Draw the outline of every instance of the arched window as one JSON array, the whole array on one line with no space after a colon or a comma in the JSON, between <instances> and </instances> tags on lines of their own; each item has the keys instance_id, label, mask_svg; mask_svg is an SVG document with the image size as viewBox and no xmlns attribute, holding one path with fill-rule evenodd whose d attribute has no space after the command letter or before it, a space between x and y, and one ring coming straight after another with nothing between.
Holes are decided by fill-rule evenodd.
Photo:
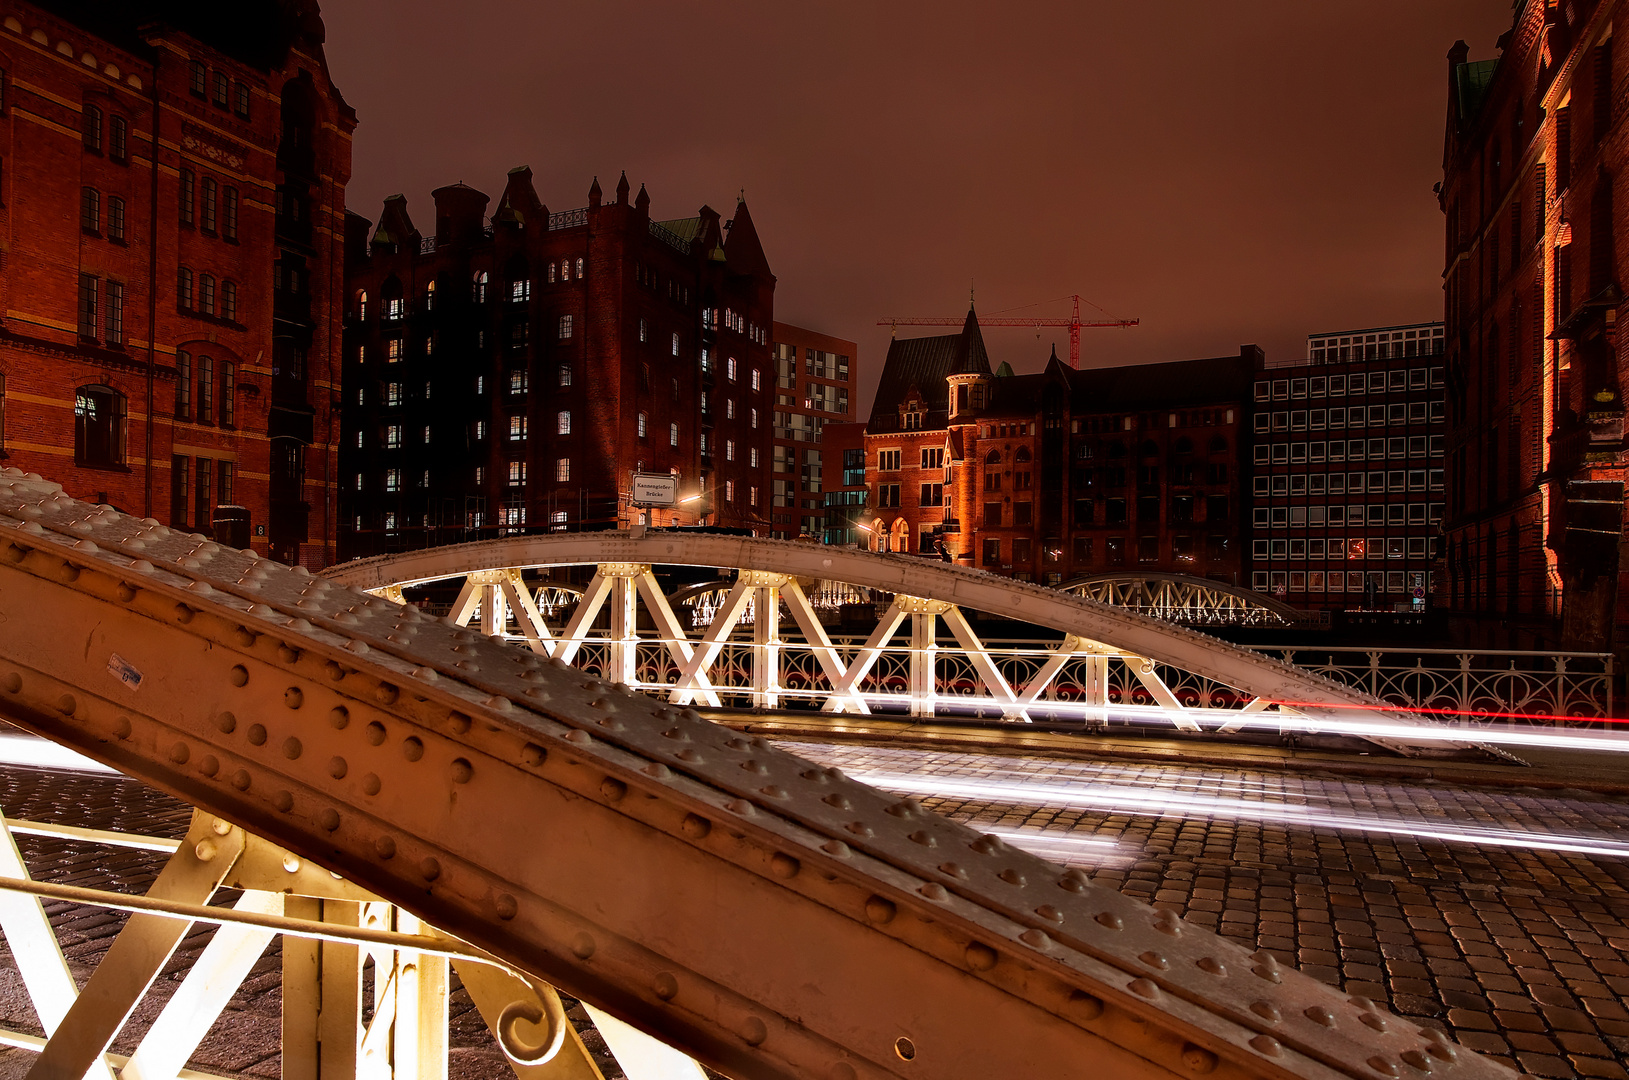
<instances>
[{"instance_id":1,"label":"arched window","mask_svg":"<svg viewBox=\"0 0 1629 1080\"><path fill-rule=\"evenodd\" d=\"M221 361L220 422L223 427L231 427L235 425L235 399L236 379L235 364L230 361Z\"/></svg>"},{"instance_id":2,"label":"arched window","mask_svg":"<svg viewBox=\"0 0 1629 1080\"><path fill-rule=\"evenodd\" d=\"M870 533L871 549L877 551L888 551L889 535L881 518L876 518L872 523Z\"/></svg>"},{"instance_id":3,"label":"arched window","mask_svg":"<svg viewBox=\"0 0 1629 1080\"><path fill-rule=\"evenodd\" d=\"M206 314L215 315L215 278L208 274L200 274L198 280L199 286L198 290L199 310Z\"/></svg>"},{"instance_id":4,"label":"arched window","mask_svg":"<svg viewBox=\"0 0 1629 1080\"><path fill-rule=\"evenodd\" d=\"M359 321L366 321L368 314L368 307L369 297L366 290L359 290L356 295L356 316Z\"/></svg>"},{"instance_id":5,"label":"arched window","mask_svg":"<svg viewBox=\"0 0 1629 1080\"><path fill-rule=\"evenodd\" d=\"M637 438L644 439L647 435L647 415L643 412L637 413Z\"/></svg>"},{"instance_id":6,"label":"arched window","mask_svg":"<svg viewBox=\"0 0 1629 1080\"><path fill-rule=\"evenodd\" d=\"M191 354L179 349L176 354L176 384L174 416L178 420L187 420L191 418L192 399L192 361Z\"/></svg>"},{"instance_id":7,"label":"arched window","mask_svg":"<svg viewBox=\"0 0 1629 1080\"><path fill-rule=\"evenodd\" d=\"M82 190L81 209L81 222L82 230L88 233L99 233L101 228L101 195L96 189L85 186Z\"/></svg>"},{"instance_id":8,"label":"arched window","mask_svg":"<svg viewBox=\"0 0 1629 1080\"><path fill-rule=\"evenodd\" d=\"M196 357L197 371L197 418L200 423L214 423L214 363L212 358L204 355L200 355Z\"/></svg>"},{"instance_id":9,"label":"arched window","mask_svg":"<svg viewBox=\"0 0 1629 1080\"><path fill-rule=\"evenodd\" d=\"M997 450L991 450L986 456L985 461L986 465L997 465L1001 463L1001 453Z\"/></svg>"},{"instance_id":10,"label":"arched window","mask_svg":"<svg viewBox=\"0 0 1629 1080\"><path fill-rule=\"evenodd\" d=\"M425 292L424 307L425 311L433 311L435 306L436 289L437 285L435 281L431 281L426 286Z\"/></svg>"},{"instance_id":11,"label":"arched window","mask_svg":"<svg viewBox=\"0 0 1629 1080\"><path fill-rule=\"evenodd\" d=\"M218 217L218 184L213 178L205 177L201 185L202 198L201 215L201 226L205 231L212 232L217 231Z\"/></svg>"},{"instance_id":12,"label":"arched window","mask_svg":"<svg viewBox=\"0 0 1629 1080\"><path fill-rule=\"evenodd\" d=\"M115 116L111 118L110 129L109 156L116 161L123 162L127 159L128 149L128 123L122 116Z\"/></svg>"},{"instance_id":13,"label":"arched window","mask_svg":"<svg viewBox=\"0 0 1629 1080\"><path fill-rule=\"evenodd\" d=\"M99 153L102 149L103 133L103 113L98 107L88 105L83 108L82 119L82 134L84 149Z\"/></svg>"},{"instance_id":14,"label":"arched window","mask_svg":"<svg viewBox=\"0 0 1629 1080\"><path fill-rule=\"evenodd\" d=\"M580 281L584 274L584 259L580 257L576 259L576 276Z\"/></svg>"},{"instance_id":15,"label":"arched window","mask_svg":"<svg viewBox=\"0 0 1629 1080\"><path fill-rule=\"evenodd\" d=\"M227 239L236 239L238 235L239 193L236 188L228 186L222 189L222 222L221 235Z\"/></svg>"},{"instance_id":16,"label":"arched window","mask_svg":"<svg viewBox=\"0 0 1629 1080\"><path fill-rule=\"evenodd\" d=\"M1026 447L1019 447L1015 452L1014 461L1018 463L1026 463L1031 461L1031 451Z\"/></svg>"},{"instance_id":17,"label":"arched window","mask_svg":"<svg viewBox=\"0 0 1629 1080\"><path fill-rule=\"evenodd\" d=\"M476 273L473 280L473 301L478 304L485 303L487 299L489 280L489 273L483 270Z\"/></svg>"},{"instance_id":18,"label":"arched window","mask_svg":"<svg viewBox=\"0 0 1629 1080\"><path fill-rule=\"evenodd\" d=\"M78 465L96 467L114 467L124 464L126 402L124 396L114 389L104 385L95 384L80 387L76 390L75 411L75 461Z\"/></svg>"}]
</instances>

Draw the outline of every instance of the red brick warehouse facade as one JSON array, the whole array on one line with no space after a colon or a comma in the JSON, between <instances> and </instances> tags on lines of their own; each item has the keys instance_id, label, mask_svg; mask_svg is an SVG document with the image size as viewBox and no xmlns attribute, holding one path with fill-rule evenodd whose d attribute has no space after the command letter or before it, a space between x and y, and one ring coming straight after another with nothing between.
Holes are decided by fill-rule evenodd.
<instances>
[{"instance_id":1,"label":"red brick warehouse facade","mask_svg":"<svg viewBox=\"0 0 1629 1080\"><path fill-rule=\"evenodd\" d=\"M1235 357L1076 371L1053 356L1042 373L1014 376L1006 364L993 372L975 316L971 310L960 335L896 340L891 345L865 436L869 504L861 517L871 547L933 555L1026 580L1057 584L1074 577L1102 574L1177 573L1243 585L1240 541L1244 484L1241 467L1250 379L1260 350L1248 345Z\"/></svg>"},{"instance_id":2,"label":"red brick warehouse facade","mask_svg":"<svg viewBox=\"0 0 1629 1080\"><path fill-rule=\"evenodd\" d=\"M607 203L596 179L585 207L550 214L533 189L530 169L513 170L489 220L487 195L460 183L435 191L436 235L420 235L401 196L387 201L377 227L350 216L346 345L343 551L348 557L518 532L627 526L638 519L629 497L635 471L675 474L684 500L676 508L645 511L650 525L707 524L768 532L774 371L770 345L775 281L743 200L728 223L707 206L690 218L653 222L643 186L631 201L625 176Z\"/></svg>"},{"instance_id":3,"label":"red brick warehouse facade","mask_svg":"<svg viewBox=\"0 0 1629 1080\"><path fill-rule=\"evenodd\" d=\"M328 406L337 387L338 321L330 315L341 294L340 226L355 118L328 77L315 4L255 1L209 17L179 3L134 3L121 7L11 1L0 5L0 296L5 462L61 482L70 493L193 530L212 533L219 505L229 505L219 538L317 568L332 561L337 430Z\"/></svg>"},{"instance_id":4,"label":"red brick warehouse facade","mask_svg":"<svg viewBox=\"0 0 1629 1080\"><path fill-rule=\"evenodd\" d=\"M1623 651L1629 642L1629 555L1624 546L1625 481L1629 478L1624 399L1629 363L1617 324L1629 251L1615 208L1625 202L1615 191L1629 173L1629 144L1624 87L1626 49L1615 42L1615 26L1629 19L1629 5L1619 0L1521 0L1494 59L1472 61L1463 41L1448 53L1448 111L1440 198L1446 225L1445 293L1448 442L1445 565L1450 601L1472 641L1513 647Z\"/></svg>"}]
</instances>

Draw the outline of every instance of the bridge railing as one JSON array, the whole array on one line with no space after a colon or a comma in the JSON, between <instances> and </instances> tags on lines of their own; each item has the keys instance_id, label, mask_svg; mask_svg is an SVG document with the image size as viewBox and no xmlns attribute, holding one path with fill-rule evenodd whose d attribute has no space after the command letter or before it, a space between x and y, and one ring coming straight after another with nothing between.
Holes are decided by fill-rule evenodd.
<instances>
[{"instance_id":1,"label":"bridge railing","mask_svg":"<svg viewBox=\"0 0 1629 1080\"><path fill-rule=\"evenodd\" d=\"M1423 648L1386 650L1362 647L1260 646L1261 651L1406 708L1430 714L1440 722L1465 726L1546 722L1557 716L1582 723L1613 717L1615 672L1611 653L1581 652L1542 653L1505 650L1432 649Z\"/></svg>"}]
</instances>

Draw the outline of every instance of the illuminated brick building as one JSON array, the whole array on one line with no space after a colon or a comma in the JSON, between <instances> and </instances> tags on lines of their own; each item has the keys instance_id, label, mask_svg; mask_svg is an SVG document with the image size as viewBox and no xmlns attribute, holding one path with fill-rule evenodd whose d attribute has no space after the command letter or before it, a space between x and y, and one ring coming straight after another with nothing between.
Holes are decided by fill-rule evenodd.
<instances>
[{"instance_id":1,"label":"illuminated brick building","mask_svg":"<svg viewBox=\"0 0 1629 1080\"><path fill-rule=\"evenodd\" d=\"M785 539L800 535L822 536L825 523L823 492L824 430L828 424L852 423L856 415L857 344L776 321L772 337L775 362L775 391L771 493L773 536Z\"/></svg>"},{"instance_id":2,"label":"illuminated brick building","mask_svg":"<svg viewBox=\"0 0 1629 1080\"><path fill-rule=\"evenodd\" d=\"M1241 584L1241 442L1248 442L1245 418L1258 349L1247 345L1234 357L1075 371L1053 357L1041 374L1014 376L1005 364L993 371L973 312L958 335L895 340L891 345L865 438L870 499L865 520L871 547L944 556L991 571L1054 584L1076 576L1114 572L1177 572Z\"/></svg>"},{"instance_id":3,"label":"illuminated brick building","mask_svg":"<svg viewBox=\"0 0 1629 1080\"><path fill-rule=\"evenodd\" d=\"M774 281L744 200L728 223L707 206L692 218L654 222L643 186L631 202L625 176L607 203L596 180L585 207L550 214L524 168L513 170L490 218L487 195L460 183L434 191L436 235L420 235L401 196L387 200L377 227L352 214L349 222L346 349L343 552L351 556L529 531L612 528L638 520L629 500L635 471L674 474L683 500L676 508L649 511L650 524L707 524L769 532L772 382L771 330Z\"/></svg>"},{"instance_id":4,"label":"illuminated brick building","mask_svg":"<svg viewBox=\"0 0 1629 1080\"><path fill-rule=\"evenodd\" d=\"M1615 327L1629 252L1617 226L1617 180L1629 174L1629 133L1624 124L1625 50L1615 47L1614 27L1629 18L1629 4L1619 0L1519 0L1496 59L1470 61L1463 41L1449 51L1448 112L1440 203L1446 217L1445 301L1449 431L1446 551L1448 598L1472 638L1492 644L1622 652L1629 637L1629 563L1621 553L1626 452L1623 399L1626 360Z\"/></svg>"},{"instance_id":5,"label":"illuminated brick building","mask_svg":"<svg viewBox=\"0 0 1629 1080\"><path fill-rule=\"evenodd\" d=\"M1307 359L1266 365L1255 375L1253 421L1250 586L1304 609L1425 607L1444 507L1444 420L1443 325L1430 323L1309 336Z\"/></svg>"},{"instance_id":6,"label":"illuminated brick building","mask_svg":"<svg viewBox=\"0 0 1629 1080\"><path fill-rule=\"evenodd\" d=\"M0 383L4 461L62 483L67 492L317 568L333 560L336 418L328 411L337 373L339 322L333 309L343 287L339 240L355 117L329 79L316 4L259 0L216 8L159 0L117 4L9 2L0 7L0 312Z\"/></svg>"}]
</instances>

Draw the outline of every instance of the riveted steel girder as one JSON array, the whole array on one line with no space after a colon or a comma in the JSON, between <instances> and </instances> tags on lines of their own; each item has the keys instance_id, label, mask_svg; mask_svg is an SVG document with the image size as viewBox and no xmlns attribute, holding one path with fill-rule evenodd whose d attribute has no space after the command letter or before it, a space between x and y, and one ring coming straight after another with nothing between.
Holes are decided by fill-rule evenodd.
<instances>
[{"instance_id":1,"label":"riveted steel girder","mask_svg":"<svg viewBox=\"0 0 1629 1080\"><path fill-rule=\"evenodd\" d=\"M0 713L232 821L741 1080L788 1078L1104 1076L1505 1078L1509 1070L1179 919L764 743L380 598L63 495L8 472L0 485L0 663Z\"/></svg>"}]
</instances>

